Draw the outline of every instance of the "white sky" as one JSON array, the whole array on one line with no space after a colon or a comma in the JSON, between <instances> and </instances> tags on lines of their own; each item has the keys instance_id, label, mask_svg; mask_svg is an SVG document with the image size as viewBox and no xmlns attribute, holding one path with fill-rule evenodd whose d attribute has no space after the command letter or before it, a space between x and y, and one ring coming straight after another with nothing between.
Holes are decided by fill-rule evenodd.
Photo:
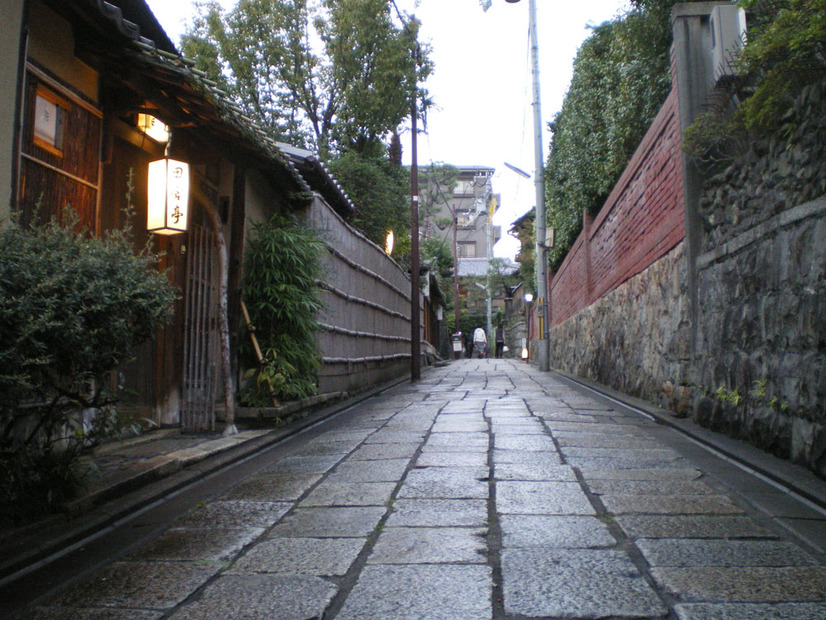
<instances>
[{"instance_id":1,"label":"white sky","mask_svg":"<svg viewBox=\"0 0 826 620\"><path fill-rule=\"evenodd\" d=\"M524 179L504 166L507 162L531 174L534 170L534 149L530 51L528 37L528 0L513 4L500 0L493 0L488 12L483 11L478 0L396 0L401 12L415 15L422 23L420 40L431 45L435 71L424 85L437 106L429 113L426 133L420 134L418 142L418 164L426 168L431 162L465 166L483 166L495 168L493 191L501 195L500 209L493 221L506 232L512 222L535 205L534 179ZM627 5L625 0L581 0L570 2L555 0L537 0L537 25L539 40L539 67L543 129L559 110L571 78L573 59L580 45L589 34L588 25L597 25L612 18ZM150 7L172 40L177 44L187 21L194 13L192 0L146 0ZM512 257L518 252L519 243L505 234L494 250L494 255ZM402 137L405 163L410 163L410 133ZM549 134L543 131L543 162L547 157ZM219 0L227 9L235 5L236 0Z\"/></svg>"}]
</instances>

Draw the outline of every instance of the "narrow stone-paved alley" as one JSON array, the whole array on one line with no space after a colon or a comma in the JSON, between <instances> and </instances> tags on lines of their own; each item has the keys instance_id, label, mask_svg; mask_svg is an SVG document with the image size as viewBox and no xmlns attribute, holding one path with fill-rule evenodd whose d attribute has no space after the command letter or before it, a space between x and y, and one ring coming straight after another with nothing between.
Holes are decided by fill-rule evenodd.
<instances>
[{"instance_id":1,"label":"narrow stone-paved alley","mask_svg":"<svg viewBox=\"0 0 826 620\"><path fill-rule=\"evenodd\" d=\"M95 574L83 575L24 613L26 618L411 618L444 619L517 618L826 618L826 514L813 502L802 501L652 419L518 361L462 360L426 371L418 384L403 383L340 414L337 426L307 440L226 491L194 507L151 541L125 552Z\"/></svg>"}]
</instances>

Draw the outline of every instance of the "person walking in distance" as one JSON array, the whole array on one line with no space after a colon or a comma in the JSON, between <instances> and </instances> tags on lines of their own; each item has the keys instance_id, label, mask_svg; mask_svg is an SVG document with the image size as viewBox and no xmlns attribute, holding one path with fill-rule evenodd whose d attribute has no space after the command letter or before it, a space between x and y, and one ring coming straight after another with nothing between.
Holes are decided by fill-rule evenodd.
<instances>
[{"instance_id":1,"label":"person walking in distance","mask_svg":"<svg viewBox=\"0 0 826 620\"><path fill-rule=\"evenodd\" d=\"M475 329L473 337L474 349L478 358L483 358L485 357L487 337L484 329L480 325Z\"/></svg>"},{"instance_id":2,"label":"person walking in distance","mask_svg":"<svg viewBox=\"0 0 826 620\"><path fill-rule=\"evenodd\" d=\"M504 330L501 323L496 327L495 334L495 358L503 358L504 342Z\"/></svg>"}]
</instances>

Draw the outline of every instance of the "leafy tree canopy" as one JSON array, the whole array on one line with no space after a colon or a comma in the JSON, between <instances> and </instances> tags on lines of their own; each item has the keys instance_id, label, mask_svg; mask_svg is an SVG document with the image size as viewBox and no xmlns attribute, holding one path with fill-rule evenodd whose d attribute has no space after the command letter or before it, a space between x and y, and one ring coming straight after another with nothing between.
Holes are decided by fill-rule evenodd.
<instances>
[{"instance_id":1,"label":"leafy tree canopy","mask_svg":"<svg viewBox=\"0 0 826 620\"><path fill-rule=\"evenodd\" d=\"M225 12L215 0L200 4L193 25L182 40L182 52L197 61L197 67L227 90L244 111L259 120L276 138L317 150L323 157L348 150L369 153L384 152L383 143L410 112L410 95L417 80L424 80L432 69L425 48L418 56L413 53L418 23L410 20L403 26L395 25L388 0L241 0L233 10Z\"/></svg>"},{"instance_id":2,"label":"leafy tree canopy","mask_svg":"<svg viewBox=\"0 0 826 620\"><path fill-rule=\"evenodd\" d=\"M346 190L356 206L353 224L375 243L384 248L387 231L393 231L396 243L393 255L398 258L409 252L410 242L409 179L406 170L381 157L365 155L354 152L348 152L329 162L330 171Z\"/></svg>"}]
</instances>

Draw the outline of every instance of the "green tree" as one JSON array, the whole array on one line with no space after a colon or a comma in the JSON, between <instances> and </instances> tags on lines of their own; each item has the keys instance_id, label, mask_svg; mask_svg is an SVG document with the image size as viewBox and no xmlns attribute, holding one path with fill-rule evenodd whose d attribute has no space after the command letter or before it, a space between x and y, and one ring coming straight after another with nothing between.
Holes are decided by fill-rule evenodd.
<instances>
[{"instance_id":1,"label":"green tree","mask_svg":"<svg viewBox=\"0 0 826 620\"><path fill-rule=\"evenodd\" d=\"M750 21L748 41L739 58L742 68L754 86L752 91L741 104L739 112L747 129L758 131L776 128L791 103L805 86L821 81L826 71L826 0L777 0L773 2L743 0L742 5L749 11Z\"/></svg>"},{"instance_id":2,"label":"green tree","mask_svg":"<svg viewBox=\"0 0 826 620\"><path fill-rule=\"evenodd\" d=\"M387 0L324 0L312 4L304 0L241 0L232 11L225 13L215 0L201 5L192 27L182 39L183 54L195 59L197 67L225 88L242 108L265 125L275 137L315 149L326 159L329 154L349 150L373 154L384 153L383 143L410 113L410 97L417 80L423 80L431 70L426 48L418 57L414 52L418 22L410 21L404 26L395 26Z\"/></svg>"},{"instance_id":3,"label":"green tree","mask_svg":"<svg viewBox=\"0 0 826 620\"><path fill-rule=\"evenodd\" d=\"M409 177L405 169L390 162L383 157L366 155L355 152L348 152L329 162L330 171L346 190L356 207L352 223L375 243L384 248L387 232L392 230L397 243L392 255L399 257L409 253L410 212L409 199Z\"/></svg>"}]
</instances>

